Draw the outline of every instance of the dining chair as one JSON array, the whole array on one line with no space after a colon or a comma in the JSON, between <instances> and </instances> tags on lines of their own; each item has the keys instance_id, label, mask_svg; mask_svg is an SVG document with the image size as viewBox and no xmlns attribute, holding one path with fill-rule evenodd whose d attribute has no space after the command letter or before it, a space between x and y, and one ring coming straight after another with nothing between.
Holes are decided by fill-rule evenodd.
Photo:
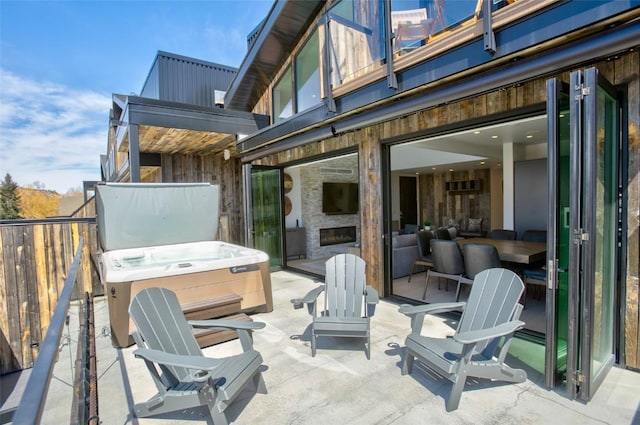
<instances>
[{"instance_id":1,"label":"dining chair","mask_svg":"<svg viewBox=\"0 0 640 425\"><path fill-rule=\"evenodd\" d=\"M476 276L483 271L492 268L498 268L502 267L500 258L496 247L492 245L479 243L465 243L462 248L464 267L464 276L460 278L456 292L456 301L460 300L459 299L461 284L472 284Z\"/></svg>"},{"instance_id":2,"label":"dining chair","mask_svg":"<svg viewBox=\"0 0 640 425\"><path fill-rule=\"evenodd\" d=\"M435 232L435 237L436 239L445 240L452 240L451 234L447 228L441 227L442 228L438 228Z\"/></svg>"},{"instance_id":3,"label":"dining chair","mask_svg":"<svg viewBox=\"0 0 640 425\"><path fill-rule=\"evenodd\" d=\"M513 230L501 229L492 229L489 234L489 238L493 239L508 240L516 240L517 232Z\"/></svg>"},{"instance_id":4,"label":"dining chair","mask_svg":"<svg viewBox=\"0 0 640 425\"><path fill-rule=\"evenodd\" d=\"M411 278L415 271L415 266L421 265L427 267L427 268L432 267L433 263L430 246L430 242L433 237L433 233L430 231L423 231L425 230L416 232L416 239L418 251L418 258L414 261L412 265L411 274L409 275L408 282L410 282Z\"/></svg>"},{"instance_id":5,"label":"dining chair","mask_svg":"<svg viewBox=\"0 0 640 425\"><path fill-rule=\"evenodd\" d=\"M526 230L523 234L522 240L526 241L537 242L546 242L547 240L547 231L545 230Z\"/></svg>"},{"instance_id":6,"label":"dining chair","mask_svg":"<svg viewBox=\"0 0 640 425\"><path fill-rule=\"evenodd\" d=\"M433 266L427 272L424 294L423 295L423 301L426 297L429 280L432 276L445 278L450 280L454 280L459 283L460 278L464 275L464 264L462 254L459 246L456 241L437 239L431 239L430 243Z\"/></svg>"}]
</instances>

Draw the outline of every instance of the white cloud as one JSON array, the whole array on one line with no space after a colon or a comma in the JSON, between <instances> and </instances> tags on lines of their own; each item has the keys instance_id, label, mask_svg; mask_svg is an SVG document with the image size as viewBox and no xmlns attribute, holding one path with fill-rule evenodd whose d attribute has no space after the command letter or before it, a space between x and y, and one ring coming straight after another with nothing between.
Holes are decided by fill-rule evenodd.
<instances>
[{"instance_id":1,"label":"white cloud","mask_svg":"<svg viewBox=\"0 0 640 425\"><path fill-rule=\"evenodd\" d=\"M81 187L84 180L100 180L100 155L106 153L108 118L111 101L111 96L89 91L83 91L49 82L38 82L22 78L5 69L0 68L0 179L8 172L19 185L25 186L37 181L44 183L45 188L63 193L72 188Z\"/></svg>"}]
</instances>

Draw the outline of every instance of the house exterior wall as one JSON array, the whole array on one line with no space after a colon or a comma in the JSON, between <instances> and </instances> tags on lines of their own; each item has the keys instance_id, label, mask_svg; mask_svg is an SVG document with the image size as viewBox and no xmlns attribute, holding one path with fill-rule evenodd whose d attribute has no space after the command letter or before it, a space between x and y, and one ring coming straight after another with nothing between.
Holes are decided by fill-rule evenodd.
<instances>
[{"instance_id":1,"label":"house exterior wall","mask_svg":"<svg viewBox=\"0 0 640 425\"><path fill-rule=\"evenodd\" d=\"M384 293L384 242L380 237L384 232L382 218L382 183L380 178L382 171L381 157L384 142L421 133L523 108L539 107L546 102L546 79L553 77L568 81L568 73L562 70L553 75L548 75L516 85L487 93L479 94L470 98L423 110L412 114L371 125L319 141L269 154L254 160L253 164L276 166L311 158L350 147L357 147L359 154L359 169L361 189L361 222L368 224L361 229L361 254L367 263L367 279L380 293ZM627 366L640 369L638 290L640 269L638 248L640 243L638 219L640 184L640 143L638 139L638 128L640 121L640 80L638 76L640 53L634 51L603 62L584 64L581 68L596 66L609 81L616 85L626 85L628 89L627 100L629 145L627 166L628 174L626 194L628 198L627 227L626 278L623 305L625 320L625 342L624 353Z\"/></svg>"},{"instance_id":2,"label":"house exterior wall","mask_svg":"<svg viewBox=\"0 0 640 425\"><path fill-rule=\"evenodd\" d=\"M235 68L159 51L141 93L141 97L208 107L216 107L215 101L214 90L225 91L237 71Z\"/></svg>"}]
</instances>

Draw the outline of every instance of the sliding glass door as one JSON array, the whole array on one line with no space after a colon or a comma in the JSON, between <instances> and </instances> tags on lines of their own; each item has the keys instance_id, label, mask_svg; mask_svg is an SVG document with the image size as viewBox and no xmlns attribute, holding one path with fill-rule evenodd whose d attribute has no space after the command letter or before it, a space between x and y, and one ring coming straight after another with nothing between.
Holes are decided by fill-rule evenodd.
<instances>
[{"instance_id":1,"label":"sliding glass door","mask_svg":"<svg viewBox=\"0 0 640 425\"><path fill-rule=\"evenodd\" d=\"M281 170L277 168L258 167L254 166L251 169L251 197L248 217L252 220L252 231L253 247L263 251L269 255L271 267L281 267L283 254L282 229L282 219Z\"/></svg>"}]
</instances>

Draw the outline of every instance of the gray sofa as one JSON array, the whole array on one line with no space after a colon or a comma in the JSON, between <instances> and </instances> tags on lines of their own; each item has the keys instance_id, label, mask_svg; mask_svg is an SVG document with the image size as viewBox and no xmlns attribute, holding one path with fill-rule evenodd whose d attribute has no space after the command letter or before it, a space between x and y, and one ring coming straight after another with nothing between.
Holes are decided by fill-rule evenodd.
<instances>
[{"instance_id":1,"label":"gray sofa","mask_svg":"<svg viewBox=\"0 0 640 425\"><path fill-rule=\"evenodd\" d=\"M418 250L417 246L416 235L412 233L412 234L393 235L392 240L392 278L397 278L410 275L413 263L418 257ZM416 273L425 271L424 266L417 266L415 271Z\"/></svg>"}]
</instances>

